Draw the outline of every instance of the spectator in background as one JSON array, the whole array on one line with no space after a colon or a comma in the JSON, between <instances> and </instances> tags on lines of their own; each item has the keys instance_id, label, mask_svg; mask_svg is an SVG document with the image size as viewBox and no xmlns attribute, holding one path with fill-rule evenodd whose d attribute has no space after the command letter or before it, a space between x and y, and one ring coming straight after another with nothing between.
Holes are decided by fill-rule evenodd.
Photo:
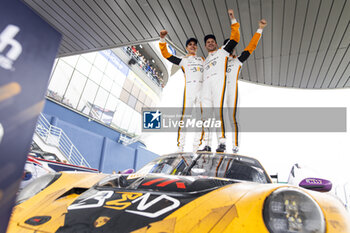
<instances>
[{"instance_id":1,"label":"spectator in background","mask_svg":"<svg viewBox=\"0 0 350 233\"><path fill-rule=\"evenodd\" d=\"M136 50L137 51L135 46L132 46L131 48L134 53L136 54Z\"/></svg>"},{"instance_id":2,"label":"spectator in background","mask_svg":"<svg viewBox=\"0 0 350 233\"><path fill-rule=\"evenodd\" d=\"M144 56L140 56L142 57L139 57L138 63L142 69L144 61L142 60L144 60Z\"/></svg>"},{"instance_id":3,"label":"spectator in background","mask_svg":"<svg viewBox=\"0 0 350 233\"><path fill-rule=\"evenodd\" d=\"M148 60L147 61L146 66L146 70L149 71L151 70L150 64Z\"/></svg>"},{"instance_id":4,"label":"spectator in background","mask_svg":"<svg viewBox=\"0 0 350 233\"><path fill-rule=\"evenodd\" d=\"M148 76L154 80L160 87L162 84L163 88L165 86L161 83L163 82L159 80L159 73L158 73L156 68L151 65L150 61L145 58L136 48L137 47L133 45L131 46L126 46L127 53L136 60L141 69L142 69L146 72L147 76Z\"/></svg>"}]
</instances>

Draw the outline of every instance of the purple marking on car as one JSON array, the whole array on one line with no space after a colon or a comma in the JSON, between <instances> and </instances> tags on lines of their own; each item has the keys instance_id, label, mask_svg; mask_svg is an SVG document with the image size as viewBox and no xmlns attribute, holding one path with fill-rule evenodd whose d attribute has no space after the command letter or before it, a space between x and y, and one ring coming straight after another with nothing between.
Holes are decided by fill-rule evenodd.
<instances>
[{"instance_id":1,"label":"purple marking on car","mask_svg":"<svg viewBox=\"0 0 350 233\"><path fill-rule=\"evenodd\" d=\"M127 169L123 171L122 170L121 174L130 174L134 173L135 170L133 169Z\"/></svg>"},{"instance_id":2,"label":"purple marking on car","mask_svg":"<svg viewBox=\"0 0 350 233\"><path fill-rule=\"evenodd\" d=\"M327 192L331 190L332 189L332 185L331 181L325 179L317 178L304 178L299 184L299 186L304 188L316 191L325 192Z\"/></svg>"}]
</instances>

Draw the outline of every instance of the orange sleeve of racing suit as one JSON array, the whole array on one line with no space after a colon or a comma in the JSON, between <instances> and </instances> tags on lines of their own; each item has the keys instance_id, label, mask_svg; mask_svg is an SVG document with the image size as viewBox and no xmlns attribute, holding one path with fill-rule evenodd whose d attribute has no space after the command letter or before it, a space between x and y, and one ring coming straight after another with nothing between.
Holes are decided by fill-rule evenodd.
<instances>
[{"instance_id":1,"label":"orange sleeve of racing suit","mask_svg":"<svg viewBox=\"0 0 350 233\"><path fill-rule=\"evenodd\" d=\"M231 31L230 40L233 40L236 41L238 44L240 40L240 33L239 31L240 25L237 21L236 23L231 24Z\"/></svg>"},{"instance_id":2,"label":"orange sleeve of racing suit","mask_svg":"<svg viewBox=\"0 0 350 233\"><path fill-rule=\"evenodd\" d=\"M251 54L256 48L261 36L261 33L256 32L252 38L248 45L245 49L245 51L247 51Z\"/></svg>"},{"instance_id":3,"label":"orange sleeve of racing suit","mask_svg":"<svg viewBox=\"0 0 350 233\"><path fill-rule=\"evenodd\" d=\"M159 47L164 58L165 58L171 62L177 65L179 65L182 59L172 55L168 52L167 47L167 43L165 42L160 42L159 45Z\"/></svg>"},{"instance_id":4,"label":"orange sleeve of racing suit","mask_svg":"<svg viewBox=\"0 0 350 233\"><path fill-rule=\"evenodd\" d=\"M262 30L260 28L254 35L248 45L239 57L238 56L239 61L243 63L246 59L247 60L250 55L256 48L259 41L261 37Z\"/></svg>"},{"instance_id":5,"label":"orange sleeve of racing suit","mask_svg":"<svg viewBox=\"0 0 350 233\"><path fill-rule=\"evenodd\" d=\"M240 24L234 19L233 21L232 19L231 29L231 33L229 42L223 47L224 50L231 54L233 50L236 46L238 43L240 39L240 34L239 30Z\"/></svg>"},{"instance_id":6,"label":"orange sleeve of racing suit","mask_svg":"<svg viewBox=\"0 0 350 233\"><path fill-rule=\"evenodd\" d=\"M167 44L165 41L164 43L160 42L159 45L159 47L164 58L166 58L166 59L172 56L168 51L167 48Z\"/></svg>"}]
</instances>

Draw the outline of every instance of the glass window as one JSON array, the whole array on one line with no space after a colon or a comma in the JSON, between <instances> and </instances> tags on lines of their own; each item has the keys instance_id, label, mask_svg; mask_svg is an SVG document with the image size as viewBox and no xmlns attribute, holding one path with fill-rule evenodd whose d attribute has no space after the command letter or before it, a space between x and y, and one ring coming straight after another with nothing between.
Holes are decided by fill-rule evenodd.
<instances>
[{"instance_id":1,"label":"glass window","mask_svg":"<svg viewBox=\"0 0 350 233\"><path fill-rule=\"evenodd\" d=\"M64 61L73 67L75 67L76 64L79 58L79 55L72 55L74 56L69 56L61 58L59 59Z\"/></svg>"},{"instance_id":2,"label":"glass window","mask_svg":"<svg viewBox=\"0 0 350 233\"><path fill-rule=\"evenodd\" d=\"M130 95L129 97L128 104L130 107L134 109L136 104L137 100L134 96Z\"/></svg>"},{"instance_id":3,"label":"glass window","mask_svg":"<svg viewBox=\"0 0 350 233\"><path fill-rule=\"evenodd\" d=\"M124 84L123 88L129 92L131 92L133 84L133 82L131 80L127 79L126 79L124 83Z\"/></svg>"},{"instance_id":4,"label":"glass window","mask_svg":"<svg viewBox=\"0 0 350 233\"><path fill-rule=\"evenodd\" d=\"M94 81L98 84L100 84L101 80L102 80L103 72L102 72L97 68L95 67L97 66L92 66L89 76L90 79Z\"/></svg>"},{"instance_id":5,"label":"glass window","mask_svg":"<svg viewBox=\"0 0 350 233\"><path fill-rule=\"evenodd\" d=\"M139 94L138 99L140 102L145 103L146 97L146 93L145 95L144 91L141 90Z\"/></svg>"},{"instance_id":6,"label":"glass window","mask_svg":"<svg viewBox=\"0 0 350 233\"><path fill-rule=\"evenodd\" d=\"M141 133L142 127L142 122L141 118L142 120L141 114L136 114L136 118L135 123L136 127L135 132L136 135L141 135L142 131Z\"/></svg>"},{"instance_id":7,"label":"glass window","mask_svg":"<svg viewBox=\"0 0 350 233\"><path fill-rule=\"evenodd\" d=\"M111 78L114 79L116 75L118 70L115 66L114 64L109 62L106 69L104 73Z\"/></svg>"},{"instance_id":8,"label":"glass window","mask_svg":"<svg viewBox=\"0 0 350 233\"><path fill-rule=\"evenodd\" d=\"M49 96L59 101L61 101L66 90L68 84L73 72L73 68L65 62L63 60L59 59L58 63L57 63L55 71L52 76L51 79L48 89L49 89Z\"/></svg>"},{"instance_id":9,"label":"glass window","mask_svg":"<svg viewBox=\"0 0 350 233\"><path fill-rule=\"evenodd\" d=\"M129 80L133 83L135 80L136 78L137 80L137 75L133 72L130 70L129 69L128 76L127 75L128 79Z\"/></svg>"},{"instance_id":10,"label":"glass window","mask_svg":"<svg viewBox=\"0 0 350 233\"><path fill-rule=\"evenodd\" d=\"M67 105L72 107L85 114L87 114L111 126L127 130L131 133L141 133L140 122L142 118L141 111L144 106L150 107L155 105L153 99L148 95L149 89L146 84L139 79L137 75L130 70L128 70L127 76L118 69L113 63L108 61L115 59L116 64L118 59L113 57L110 50L93 52L56 59L50 81L47 95Z\"/></svg>"},{"instance_id":11,"label":"glass window","mask_svg":"<svg viewBox=\"0 0 350 233\"><path fill-rule=\"evenodd\" d=\"M102 52L100 52L96 54L96 58L95 59L94 64L99 70L104 71L108 62L107 58L104 57L101 53Z\"/></svg>"},{"instance_id":12,"label":"glass window","mask_svg":"<svg viewBox=\"0 0 350 233\"><path fill-rule=\"evenodd\" d=\"M97 94L95 99L94 104L102 108L104 108L105 105L107 100L108 94L108 92L104 89L100 87Z\"/></svg>"},{"instance_id":13,"label":"glass window","mask_svg":"<svg viewBox=\"0 0 350 233\"><path fill-rule=\"evenodd\" d=\"M122 90L122 87L118 84L115 82L114 81L111 91L111 95L112 93L115 97L119 98Z\"/></svg>"},{"instance_id":14,"label":"glass window","mask_svg":"<svg viewBox=\"0 0 350 233\"><path fill-rule=\"evenodd\" d=\"M110 91L111 87L112 87L113 83L112 79L111 79L105 75L104 75L102 79L102 81L100 85L107 90Z\"/></svg>"},{"instance_id":15,"label":"glass window","mask_svg":"<svg viewBox=\"0 0 350 233\"><path fill-rule=\"evenodd\" d=\"M128 103L128 101L130 94L124 89L123 89L120 95L120 101L121 99L124 103Z\"/></svg>"},{"instance_id":16,"label":"glass window","mask_svg":"<svg viewBox=\"0 0 350 233\"><path fill-rule=\"evenodd\" d=\"M126 111L127 105L125 103L121 102L119 102L118 107L117 105L116 111L114 115L112 120L112 124L116 125L117 127L121 128L121 124L124 116L124 112Z\"/></svg>"},{"instance_id":17,"label":"glass window","mask_svg":"<svg viewBox=\"0 0 350 233\"><path fill-rule=\"evenodd\" d=\"M128 129L127 130L128 132L132 134L133 133L135 132L135 128L133 123L135 122L133 122L134 116L134 112L135 111L131 112L130 119L128 120L130 120Z\"/></svg>"},{"instance_id":18,"label":"glass window","mask_svg":"<svg viewBox=\"0 0 350 233\"><path fill-rule=\"evenodd\" d=\"M82 95L77 109L82 112L88 115L90 111L98 89L98 85L93 82L94 81L88 80L87 79L87 83L85 87Z\"/></svg>"},{"instance_id":19,"label":"glass window","mask_svg":"<svg viewBox=\"0 0 350 233\"><path fill-rule=\"evenodd\" d=\"M137 128L140 128L140 118L137 116L140 116L140 114L134 111L133 111L132 115L132 119L130 124L129 127L128 131L131 133L132 133L136 134Z\"/></svg>"},{"instance_id":20,"label":"glass window","mask_svg":"<svg viewBox=\"0 0 350 233\"><path fill-rule=\"evenodd\" d=\"M83 54L82 53L82 57L83 57L91 63L93 63L95 59L97 52L91 52Z\"/></svg>"},{"instance_id":21,"label":"glass window","mask_svg":"<svg viewBox=\"0 0 350 233\"><path fill-rule=\"evenodd\" d=\"M114 81L120 85L121 86L123 86L126 79L126 77L123 73L118 70L116 70L116 74L112 77Z\"/></svg>"},{"instance_id":22,"label":"glass window","mask_svg":"<svg viewBox=\"0 0 350 233\"><path fill-rule=\"evenodd\" d=\"M100 119L102 115L104 108L105 105L107 100L108 94L108 92L102 88L100 87L98 90L94 103L92 107L92 111L90 113L91 116L97 119Z\"/></svg>"},{"instance_id":23,"label":"glass window","mask_svg":"<svg viewBox=\"0 0 350 233\"><path fill-rule=\"evenodd\" d=\"M117 98L112 95L109 95L104 111L102 116L101 121L102 121L107 124L111 124L113 116L115 112L115 110L117 106L118 102Z\"/></svg>"},{"instance_id":24,"label":"glass window","mask_svg":"<svg viewBox=\"0 0 350 233\"><path fill-rule=\"evenodd\" d=\"M131 94L137 98L139 94L140 90L140 89L135 83L131 91Z\"/></svg>"},{"instance_id":25,"label":"glass window","mask_svg":"<svg viewBox=\"0 0 350 233\"><path fill-rule=\"evenodd\" d=\"M130 123L132 118L132 114L134 110L128 106L126 106L126 107L123 118L122 122L120 127L125 130L128 130L129 126Z\"/></svg>"},{"instance_id":26,"label":"glass window","mask_svg":"<svg viewBox=\"0 0 350 233\"><path fill-rule=\"evenodd\" d=\"M77 71L75 71L70 82L64 97L63 102L64 103L74 108L76 108L87 79L86 77L79 72Z\"/></svg>"},{"instance_id":27,"label":"glass window","mask_svg":"<svg viewBox=\"0 0 350 233\"><path fill-rule=\"evenodd\" d=\"M88 76L90 72L92 66L90 62L89 62L82 56L81 55L76 66L76 69L86 76Z\"/></svg>"},{"instance_id":28,"label":"glass window","mask_svg":"<svg viewBox=\"0 0 350 233\"><path fill-rule=\"evenodd\" d=\"M148 95L145 102L145 104L148 108L149 107L151 106L152 100Z\"/></svg>"},{"instance_id":29,"label":"glass window","mask_svg":"<svg viewBox=\"0 0 350 233\"><path fill-rule=\"evenodd\" d=\"M139 112L140 113L141 113L143 105L140 101L137 101L135 108L135 110Z\"/></svg>"},{"instance_id":30,"label":"glass window","mask_svg":"<svg viewBox=\"0 0 350 233\"><path fill-rule=\"evenodd\" d=\"M112 95L109 95L105 108L107 110L112 111L114 112L118 104L118 99Z\"/></svg>"},{"instance_id":31,"label":"glass window","mask_svg":"<svg viewBox=\"0 0 350 233\"><path fill-rule=\"evenodd\" d=\"M59 60L60 59L55 59L54 63L51 69L50 78L52 77L54 71L57 64Z\"/></svg>"}]
</instances>

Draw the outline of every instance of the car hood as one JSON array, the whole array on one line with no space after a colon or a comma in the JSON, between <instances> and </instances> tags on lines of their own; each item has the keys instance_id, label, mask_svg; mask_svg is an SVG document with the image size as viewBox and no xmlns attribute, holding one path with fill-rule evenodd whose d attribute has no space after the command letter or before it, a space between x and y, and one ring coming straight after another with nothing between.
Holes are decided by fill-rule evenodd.
<instances>
[{"instance_id":1,"label":"car hood","mask_svg":"<svg viewBox=\"0 0 350 233\"><path fill-rule=\"evenodd\" d=\"M227 179L200 176L198 177L163 175L149 174L141 177L125 176L115 176L115 179L105 181L87 191L68 207L68 213L66 214L64 226L59 228L58 232L93 232L101 230L108 232L123 232L130 232L144 227L154 222L157 222L162 220L179 209L186 208L186 205L195 201L204 204L198 199L224 186L231 184L239 183L239 181ZM230 193L230 199L233 203L241 197L247 190L239 191L235 194ZM226 213L226 206L221 214Z\"/></svg>"},{"instance_id":2,"label":"car hood","mask_svg":"<svg viewBox=\"0 0 350 233\"><path fill-rule=\"evenodd\" d=\"M194 232L207 232L211 229L215 232L223 232L223 229L232 229L232 223L238 224L246 232L255 232L257 225L261 232L268 232L262 219L262 209L265 198L278 188L290 186L275 184L264 184L226 179L207 177L193 177L149 174L144 176L134 175L129 176L121 175L115 175L103 178L94 186L81 195L75 194L64 195L56 187L54 192L41 193L45 196L45 206L27 211L22 221L16 221L16 226L21 226L20 230L14 230L8 232L34 232L86 232ZM341 208L335 208L331 201L320 198L318 202L328 209L333 208L341 210ZM331 216L327 212L324 219L339 220L339 216ZM248 224L252 216L256 217L253 224ZM30 203L25 202L18 207L22 208ZM316 196L322 194L310 192Z\"/></svg>"},{"instance_id":3,"label":"car hood","mask_svg":"<svg viewBox=\"0 0 350 233\"><path fill-rule=\"evenodd\" d=\"M187 219L192 215L205 214L213 225L225 215L232 212L233 216L235 211L234 204L249 191L260 184L228 179L201 176L195 177L154 174L141 175L113 175L102 179L97 184L79 196L67 196L53 199L46 205L55 211L45 211L49 208L41 208L40 211L36 210L20 222L20 226L40 232L130 232L142 229L153 224L174 224L174 215L177 220L181 215ZM65 201L66 198L75 200L69 201Z\"/></svg>"}]
</instances>

